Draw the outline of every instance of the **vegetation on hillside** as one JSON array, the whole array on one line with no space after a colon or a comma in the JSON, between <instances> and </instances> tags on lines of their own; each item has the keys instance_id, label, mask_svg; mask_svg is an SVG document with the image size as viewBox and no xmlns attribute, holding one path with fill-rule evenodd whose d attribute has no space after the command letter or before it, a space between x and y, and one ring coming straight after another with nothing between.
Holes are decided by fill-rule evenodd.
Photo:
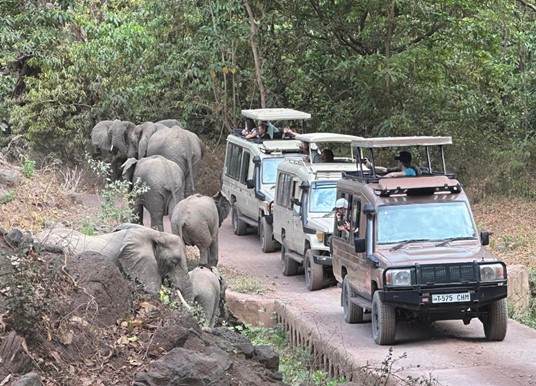
<instances>
[{"instance_id":1,"label":"vegetation on hillside","mask_svg":"<svg viewBox=\"0 0 536 386\"><path fill-rule=\"evenodd\" d=\"M36 150L46 150L48 155L70 162L80 162L92 126L101 119L121 118L137 122L173 117L180 119L209 142L217 142L232 128L239 125L239 109L262 107L292 107L312 112L313 118L306 130L345 132L364 136L421 135L452 135L454 142L447 161L467 187L473 188L476 197L499 193L533 198L536 141L534 137L534 64L536 7L528 1L480 0L373 0L366 2L343 0L330 2L293 0L287 1L233 0L196 1L144 0L56 0L42 1L2 0L0 34L0 149L17 135L25 136Z\"/></svg>"}]
</instances>

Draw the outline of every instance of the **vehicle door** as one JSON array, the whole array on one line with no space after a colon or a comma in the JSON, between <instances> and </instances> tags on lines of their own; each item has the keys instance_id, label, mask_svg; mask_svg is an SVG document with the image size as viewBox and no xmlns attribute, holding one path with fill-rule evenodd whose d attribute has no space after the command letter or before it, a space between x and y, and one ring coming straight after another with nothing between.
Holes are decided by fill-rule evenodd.
<instances>
[{"instance_id":1,"label":"vehicle door","mask_svg":"<svg viewBox=\"0 0 536 386\"><path fill-rule=\"evenodd\" d=\"M275 196L275 204L273 210L273 231L274 237L278 242L282 242L283 234L283 229L285 234L286 235L292 232L292 216L293 218L291 201L292 195L292 176L287 173L279 171L277 175L276 191Z\"/></svg>"},{"instance_id":2,"label":"vehicle door","mask_svg":"<svg viewBox=\"0 0 536 386\"><path fill-rule=\"evenodd\" d=\"M367 258L367 252L355 252L355 244L357 239L369 239L370 242L373 242L374 234L374 221L367 222L366 216L362 215L363 206L366 201L356 194L351 199L351 206L349 209L353 233L350 238L349 244L353 252L350 256L350 264L353 268L350 278L351 283L360 295L371 300L371 284L372 270L375 269L375 265L371 260Z\"/></svg>"},{"instance_id":3,"label":"vehicle door","mask_svg":"<svg viewBox=\"0 0 536 386\"><path fill-rule=\"evenodd\" d=\"M308 204L308 189L301 189L302 180L297 177L293 177L291 184L291 195L292 193L291 207L292 235L292 241L288 247L302 255L304 254L305 238L303 219L303 216Z\"/></svg>"}]
</instances>

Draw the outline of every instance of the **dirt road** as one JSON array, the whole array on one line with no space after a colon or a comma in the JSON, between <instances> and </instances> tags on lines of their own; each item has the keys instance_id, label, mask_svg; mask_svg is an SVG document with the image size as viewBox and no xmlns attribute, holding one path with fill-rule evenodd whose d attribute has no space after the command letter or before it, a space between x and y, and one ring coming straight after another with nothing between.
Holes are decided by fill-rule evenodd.
<instances>
[{"instance_id":1,"label":"dirt road","mask_svg":"<svg viewBox=\"0 0 536 386\"><path fill-rule=\"evenodd\" d=\"M474 319L467 327L460 321L435 322L430 328L397 324L396 343L393 347L393 358L399 358L395 364L399 376L404 378L409 375L423 379L433 379L442 385L458 386L463 385L536 385L536 331L514 321L509 321L506 339L502 342L489 342L485 340L482 324ZM236 269L240 273L261 279L272 291L262 295L263 300L269 297L286 303L301 314L301 322L306 323L319 332L328 345L338 346L359 365L379 364L387 357L389 347L376 345L372 339L371 324L344 324L339 288L334 287L312 292L306 290L304 276L286 277L280 274L280 252L265 254L261 252L258 237L254 235L235 236L228 218L220 228L220 266Z\"/></svg>"}]
</instances>

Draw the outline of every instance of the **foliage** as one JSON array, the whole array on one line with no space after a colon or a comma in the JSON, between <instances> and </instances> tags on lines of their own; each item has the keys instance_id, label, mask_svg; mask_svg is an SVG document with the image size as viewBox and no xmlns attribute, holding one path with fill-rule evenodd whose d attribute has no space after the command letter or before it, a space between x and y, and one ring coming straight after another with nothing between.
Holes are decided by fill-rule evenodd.
<instances>
[{"instance_id":1,"label":"foliage","mask_svg":"<svg viewBox=\"0 0 536 386\"><path fill-rule=\"evenodd\" d=\"M279 370L283 375L283 381L287 384L291 385L318 386L334 386L340 383L346 382L345 378L330 379L326 372L321 370L315 370L315 358L309 353L304 350L292 348L289 344L284 329L279 325L273 328L269 328L261 326L255 326L248 325L244 326L235 326L234 328L243 335L249 338L253 345L268 345L273 347L277 351L280 356L280 366Z\"/></svg>"},{"instance_id":2,"label":"foliage","mask_svg":"<svg viewBox=\"0 0 536 386\"><path fill-rule=\"evenodd\" d=\"M11 320L10 324L14 327L17 333L29 339L33 338L39 330L41 322L53 305L54 299L53 294L57 285L61 286L58 268L48 267L30 247L28 243L22 242L12 255L0 255L0 259L7 259L11 264L3 264L1 274L4 286L2 292L5 301L6 315ZM41 285L46 282L46 286Z\"/></svg>"},{"instance_id":3,"label":"foliage","mask_svg":"<svg viewBox=\"0 0 536 386\"><path fill-rule=\"evenodd\" d=\"M36 162L28 157L24 157L23 164L23 174L26 178L30 179L33 175L35 172Z\"/></svg>"},{"instance_id":4,"label":"foliage","mask_svg":"<svg viewBox=\"0 0 536 386\"><path fill-rule=\"evenodd\" d=\"M5 195L0 197L0 204L5 204L14 200L16 196L14 192L10 192L6 194Z\"/></svg>"},{"instance_id":5,"label":"foliage","mask_svg":"<svg viewBox=\"0 0 536 386\"><path fill-rule=\"evenodd\" d=\"M101 208L95 220L101 227L105 224L107 224L108 231L122 223L134 222L136 220L135 207L137 198L142 194L148 191L148 186L139 180L133 183L126 181L119 180L112 182L107 176L106 181L104 189L102 193ZM96 161L88 157L85 158L88 163L91 170L102 177L106 177L111 164L100 161ZM84 228L88 229L87 224Z\"/></svg>"},{"instance_id":6,"label":"foliage","mask_svg":"<svg viewBox=\"0 0 536 386\"><path fill-rule=\"evenodd\" d=\"M381 1L356 2L349 0L330 2L270 1L249 0L257 30L255 43L269 106L298 108L314 113L306 131L334 131L366 136L421 135L451 135L455 143L446 156L450 167L466 185L483 186L505 194L530 196L534 184L530 167L534 162L534 104L536 100L534 74L535 12L522 2L453 0ZM0 13L4 22L0 28L0 64L4 70L0 82L0 143L17 134L25 136L34 148L60 155L63 159L79 163L90 129L98 120L119 118L136 122L175 117L185 122L186 127L216 142L239 123L240 109L260 107L248 17L242 0L193 1L145 0L23 2L19 0L3 0ZM506 163L497 168L497 157Z\"/></svg>"}]
</instances>

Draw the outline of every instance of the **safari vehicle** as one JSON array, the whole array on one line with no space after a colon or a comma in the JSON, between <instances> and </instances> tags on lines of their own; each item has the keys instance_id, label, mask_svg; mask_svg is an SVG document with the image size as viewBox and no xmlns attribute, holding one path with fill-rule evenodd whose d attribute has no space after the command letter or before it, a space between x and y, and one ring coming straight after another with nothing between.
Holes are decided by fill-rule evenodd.
<instances>
[{"instance_id":1,"label":"safari vehicle","mask_svg":"<svg viewBox=\"0 0 536 386\"><path fill-rule=\"evenodd\" d=\"M305 120L310 118L310 114L291 109L270 109L242 110L242 117L260 121L267 121L269 126L268 132L271 138L262 141L247 139L241 135L241 130L237 129L234 133L228 135L225 160L222 176L222 191L232 205L231 213L234 235L246 235L251 228L256 229L260 236L261 248L263 252L273 252L278 246L272 236L272 220L271 205L273 201L277 166L286 157L301 157L300 141L293 139L282 139L282 127L290 121Z\"/></svg>"},{"instance_id":2,"label":"safari vehicle","mask_svg":"<svg viewBox=\"0 0 536 386\"><path fill-rule=\"evenodd\" d=\"M342 285L341 301L344 311L344 320L348 323L358 323L364 321L364 313L371 313L373 339L379 345L392 345L395 341L396 323L402 321L431 323L438 320L461 320L467 325L475 317L483 323L485 338L494 341L503 341L507 328L507 274L505 264L492 256L483 246L488 245L490 233L485 231L477 232L468 199L459 181L445 169L444 146L452 143L450 137L394 137L356 140L352 142L373 160L377 151L387 147L393 153L393 148L423 152L426 165L419 176L389 178L378 176L373 168L346 174L337 184L337 198L343 197L350 203L347 211L348 221L359 230L351 237L335 232L332 238L333 273L338 283ZM439 163L438 170L432 168L432 161Z\"/></svg>"},{"instance_id":3,"label":"safari vehicle","mask_svg":"<svg viewBox=\"0 0 536 386\"><path fill-rule=\"evenodd\" d=\"M276 194L273 210L273 231L275 240L281 244L281 263L283 276L297 275L303 266L306 285L309 290L318 290L329 284L335 283L332 272L329 242L332 233L337 182L345 171L356 171L357 167L351 144L357 137L349 135L326 133L299 134L296 138L309 144L310 153L299 159L288 159L280 163L277 170ZM319 146L326 149L326 145L334 149L335 157L333 162L318 163L312 162Z\"/></svg>"}]
</instances>

